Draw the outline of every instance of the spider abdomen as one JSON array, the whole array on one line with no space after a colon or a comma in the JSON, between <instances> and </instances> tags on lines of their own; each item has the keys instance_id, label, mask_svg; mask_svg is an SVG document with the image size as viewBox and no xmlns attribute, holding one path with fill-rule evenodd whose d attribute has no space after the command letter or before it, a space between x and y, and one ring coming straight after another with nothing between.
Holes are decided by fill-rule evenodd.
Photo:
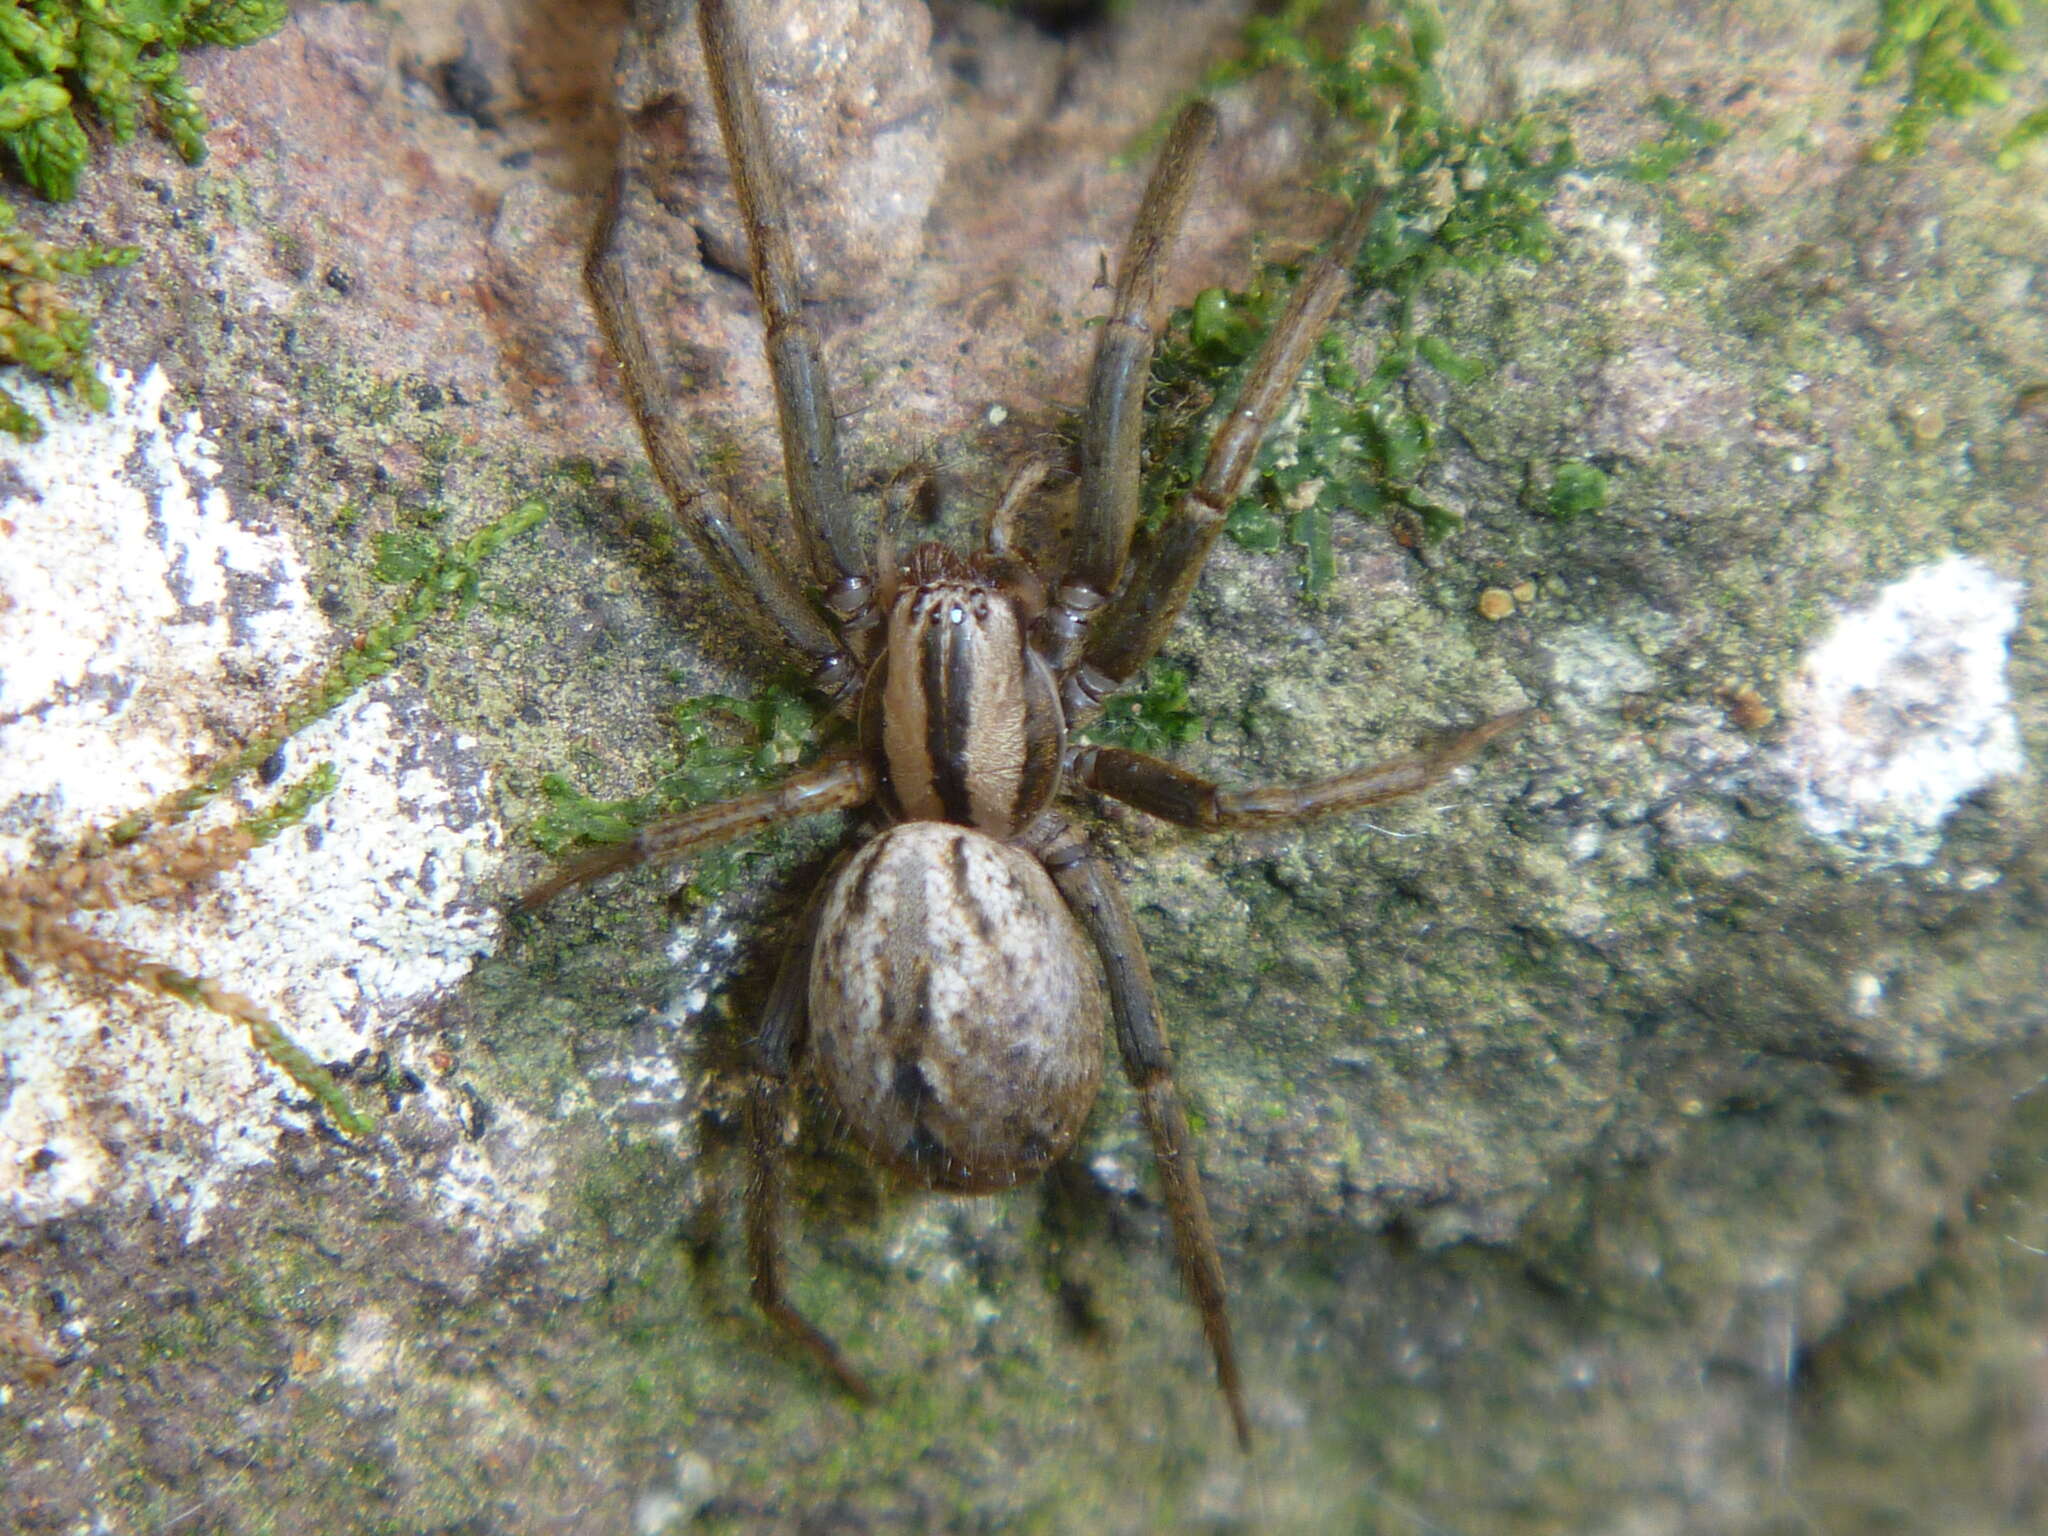
<instances>
[{"instance_id":1,"label":"spider abdomen","mask_svg":"<svg viewBox=\"0 0 2048 1536\"><path fill-rule=\"evenodd\" d=\"M965 826L911 821L886 831L853 857L827 897L809 974L809 1013L816 1071L857 1138L879 1162L925 1185L959 1191L996 1190L1033 1175L1066 1151L1081 1129L1099 1086L1106 1006L1095 960L1080 930L1041 865L1027 854Z\"/></svg>"}]
</instances>

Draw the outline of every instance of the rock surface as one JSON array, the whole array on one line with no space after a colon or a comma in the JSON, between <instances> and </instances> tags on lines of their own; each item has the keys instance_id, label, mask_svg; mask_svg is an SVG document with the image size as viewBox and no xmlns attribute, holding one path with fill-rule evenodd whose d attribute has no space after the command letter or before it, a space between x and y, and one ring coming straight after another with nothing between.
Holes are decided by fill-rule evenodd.
<instances>
[{"instance_id":1,"label":"rock surface","mask_svg":"<svg viewBox=\"0 0 2048 1536\"><path fill-rule=\"evenodd\" d=\"M822 1123L805 1127L790 1172L796 1295L884 1388L857 1413L753 1315L744 1274L739 1054L785 927L838 835L821 825L768 842L722 893L668 904L652 872L496 929L492 913L545 864L524 842L550 772L626 795L668 763L673 705L762 683L760 651L691 555L663 560L652 483L579 282L583 241L616 162L629 165L632 263L684 426L748 505L776 505L775 433L754 318L678 17L469 3L306 7L267 45L187 60L217 125L197 171L145 143L112 152L77 205L28 217L140 245L138 267L100 276L102 352L134 378L168 381L149 421L208 465L262 584L208 597L146 512L117 582L70 604L80 627L115 624L120 590L169 591L195 625L290 615L291 653L257 665L209 642L171 686L128 658L8 701L7 858L38 858L250 732L318 662L389 610L374 535L462 535L539 493L554 516L488 566L475 610L424 633L359 713L388 715L335 796L385 808L383 893L329 921L363 946L327 990L364 997L400 938L362 913L407 910L432 848L449 965L378 1010L303 1011L321 1052L376 1047L376 1139L339 1143L212 1018L43 976L0 994L0 1526L38 1531L1574 1530L2039 1529L2047 1517L2038 1338L2048 1321L2044 837L2048 161L1990 172L1991 127L1950 129L1917 161L1863 160L1887 102L1854 86L1872 14L1862 4L1608 7L1447 3L1446 77L1460 111L1495 114L1554 99L1586 162L1552 201L1557 258L1432 287L1426 317L1480 372L1408 382L1441 422L1426 489L1464 522L1423 560L1370 517L1338 515L1331 589L1304 602L1288 559L1223 542L1170 649L1203 725L1178 759L1231 782L1314 775L1525 702L1546 717L1432 794L1357 821L1203 841L1113 809L1098 817L1140 915L1198 1125L1261 1445L1237 1457L1179 1286L1133 1101L1110 1082L1077 1158L1037 1189L964 1202L894 1192ZM762 69L801 155L799 215L855 483L870 506L925 465L942 526L971 530L1019 461L1058 453L1143 167L1118 157L1237 44L1242 6L1173 0L1082 21L879 1L771 9ZM1327 231L1318 116L1280 81L1233 86L1175 270L1174 303ZM253 991L292 916L359 863L312 838L151 917L146 937ZM1662 183L1624 175L1665 94L1722 123L1728 140ZM11 773L27 719L70 720L105 759L27 791ZM39 474L0 465L10 595L55 513ZM1602 470L1605 506L1561 520L1530 490L1568 460ZM1342 316L1335 343L1368 360L1390 321L1371 297ZM106 1176L32 1199L77 1147Z\"/></svg>"}]
</instances>

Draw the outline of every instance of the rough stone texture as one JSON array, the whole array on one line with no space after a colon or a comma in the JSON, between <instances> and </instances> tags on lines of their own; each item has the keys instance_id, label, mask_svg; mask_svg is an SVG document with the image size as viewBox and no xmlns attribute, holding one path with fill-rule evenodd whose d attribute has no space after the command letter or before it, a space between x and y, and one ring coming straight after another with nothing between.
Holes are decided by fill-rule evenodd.
<instances>
[{"instance_id":1,"label":"rough stone texture","mask_svg":"<svg viewBox=\"0 0 2048 1536\"><path fill-rule=\"evenodd\" d=\"M9 867L62 856L82 838L180 791L201 765L271 728L277 700L306 685L337 641L304 586L305 567L287 531L237 519L199 416L165 409L169 382L158 368L137 381L114 375L104 416L62 409L44 439L18 455L1 509L11 558L0 581L1 842ZM322 799L307 819L222 872L199 899L73 914L73 926L197 973L227 974L319 1061L370 1061L418 1006L432 1003L499 939L498 917L476 884L503 852L475 739L454 740L414 688L390 678L297 735L257 776L283 788L324 763L347 781L347 792ZM198 1242L229 1180L270 1160L280 1136L313 1130L297 1094L251 1050L245 1031L165 997L131 999L123 1028L109 1030L104 997L68 984L38 986L32 985L0 994L0 1202L18 1224L44 1223L108 1204L145 1204ZM252 787L128 852L138 858L259 808L271 791ZM421 1042L401 1050L396 1072L427 1067Z\"/></svg>"},{"instance_id":2,"label":"rough stone texture","mask_svg":"<svg viewBox=\"0 0 2048 1536\"><path fill-rule=\"evenodd\" d=\"M942 105L935 76L929 12L915 0L880 5L871 0L785 0L756 10L751 58L792 224L802 232L800 264L811 297L859 300L885 290L916 257L945 162L941 156ZM666 213L697 232L703 262L731 274L747 274L749 261L691 7L649 7L623 48L617 73L619 106L629 115L640 156L632 163Z\"/></svg>"},{"instance_id":3,"label":"rough stone texture","mask_svg":"<svg viewBox=\"0 0 2048 1536\"><path fill-rule=\"evenodd\" d=\"M1349 823L1207 841L1105 813L1152 954L1201 1138L1261 1445L1237 1458L1175 1279L1134 1107L1112 1083L1075 1163L1036 1191L972 1202L898 1195L815 1123L792 1158L795 1295L883 1385L882 1405L856 1415L750 1312L738 1237L737 1052L793 901L818 874L830 827L775 842L724 897L671 910L651 874L522 922L464 983L388 1029L427 1080L367 1147L335 1146L278 1112L260 1160L218 1186L200 1242L177 1211L113 1196L0 1237L1 1525L26 1531L1224 1530L1724 1531L2041 1528L2043 1283L2044 730L2048 165L1988 171L1991 125L1943 132L1919 161L1862 162L1888 101L1855 91L1867 5L1472 3L1446 5L1453 99L1493 113L1557 92L1590 167L1557 195L1558 260L1444 283L1425 317L1489 371L1468 386L1418 376L1446 426L1427 488L1467 521L1424 563L1367 520L1340 514L1333 590L1305 605L1286 562L1223 544L1172 648L1206 724L1182 760L1234 781L1321 772L1525 700L1548 718L1427 798ZM701 111L611 105L614 8L450 7L307 6L274 43L190 61L217 121L210 164L190 172L147 143L111 154L79 205L30 217L141 244L139 268L101 276L103 350L138 376L156 364L214 439L237 516L291 534L315 602L343 632L380 614L370 535L424 525L465 532L539 488L557 515L496 565L466 626L424 635L404 676L453 738L473 738L499 822L530 821L544 771L625 793L662 761L665 706L760 679L757 650L688 558L672 573L642 531L652 492L575 270L622 134L636 165L634 257L689 426L748 500L773 505L773 427L744 278L698 259L691 200L652 125L705 142ZM1111 23L1048 30L966 3L934 12L931 66L833 100L939 99L930 212L841 207L844 238L907 257L817 306L857 478L870 500L911 459L937 468L942 519L962 527L1080 396L1100 255L1114 249L1143 173L1115 156L1230 48L1241 14L1222 0L1160 0ZM1803 818L1785 751L1815 722L1796 681L1838 625L1962 556L2017 605L2002 670L2018 764L1970 788L1917 865L1876 862ZM1291 251L1328 228L1313 113L1269 81L1227 93L1217 166L1198 192L1173 296L1243 273L1254 239ZM1733 131L1711 160L1652 187L1611 163L1661 133L1654 93L1683 98ZM455 1215L443 1192L479 1164L526 1176L525 1218ZM1560 523L1527 490L1570 458L1607 472L1607 507ZM214 1027L94 998L113 1033ZM1371 300L1346 311L1342 343L1365 356L1387 319ZM912 12L846 11L843 56ZM837 109L848 162L879 154L859 113ZM472 877L487 897L517 886L539 857ZM1517 592L1497 622L1474 611L1489 587Z\"/></svg>"}]
</instances>

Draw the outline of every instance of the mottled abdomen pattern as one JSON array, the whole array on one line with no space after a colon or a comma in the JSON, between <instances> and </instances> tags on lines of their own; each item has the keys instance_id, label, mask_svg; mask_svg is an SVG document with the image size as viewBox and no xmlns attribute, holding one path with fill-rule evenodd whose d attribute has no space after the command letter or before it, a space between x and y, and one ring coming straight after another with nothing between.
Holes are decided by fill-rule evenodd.
<instances>
[{"instance_id":1,"label":"mottled abdomen pattern","mask_svg":"<svg viewBox=\"0 0 2048 1536\"><path fill-rule=\"evenodd\" d=\"M827 899L810 969L809 1006L815 1069L855 1136L880 1162L923 1184L961 1192L1003 1188L1042 1169L1074 1143L1096 1094L1101 1072L1105 1002L1094 955L1043 868L1031 857L968 827L913 821L892 828L861 849L842 872Z\"/></svg>"}]
</instances>

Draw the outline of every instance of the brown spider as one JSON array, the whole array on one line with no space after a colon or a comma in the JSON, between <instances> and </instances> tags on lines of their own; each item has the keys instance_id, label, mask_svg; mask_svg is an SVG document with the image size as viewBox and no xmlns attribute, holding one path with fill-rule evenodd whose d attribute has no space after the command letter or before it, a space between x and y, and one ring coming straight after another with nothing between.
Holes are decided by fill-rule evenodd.
<instances>
[{"instance_id":1,"label":"brown spider","mask_svg":"<svg viewBox=\"0 0 2048 1536\"><path fill-rule=\"evenodd\" d=\"M811 1073L875 1161L919 1185L955 1192L990 1192L1039 1173L1073 1146L1098 1090L1106 1014L1154 1149L1182 1270L1198 1310L1239 1443L1251 1438L1219 1259L1147 960L1109 862L1052 805L1062 791L1095 790L1179 825L1213 832L1353 810L1430 786L1524 717L1504 714L1417 755L1301 784L1229 791L1140 752L1071 742L1071 733L1146 665L1174 624L1270 427L1340 298L1377 203L1365 198L1300 282L1257 358L1197 482L1133 552L1140 488L1140 427L1165 261L1216 119L1202 102L1180 114L1143 195L1093 367L1081 444L1079 513L1070 551L1046 571L1007 549L1008 495L984 548L968 555L928 542L901 559L859 548L818 341L803 311L784 201L732 0L700 0L699 23L761 305L801 562L797 572L745 534L654 407L655 372L617 251L619 187L600 222L587 275L654 470L719 581L737 601L760 608L835 708L858 719L859 742L769 790L678 814L564 867L522 898L524 908L644 860L674 860L791 818L869 806L872 836L831 866L780 965L753 1045L747 1237L755 1301L857 1399L871 1398L866 1381L786 1297L778 1234L786 1095L800 1068Z\"/></svg>"}]
</instances>

